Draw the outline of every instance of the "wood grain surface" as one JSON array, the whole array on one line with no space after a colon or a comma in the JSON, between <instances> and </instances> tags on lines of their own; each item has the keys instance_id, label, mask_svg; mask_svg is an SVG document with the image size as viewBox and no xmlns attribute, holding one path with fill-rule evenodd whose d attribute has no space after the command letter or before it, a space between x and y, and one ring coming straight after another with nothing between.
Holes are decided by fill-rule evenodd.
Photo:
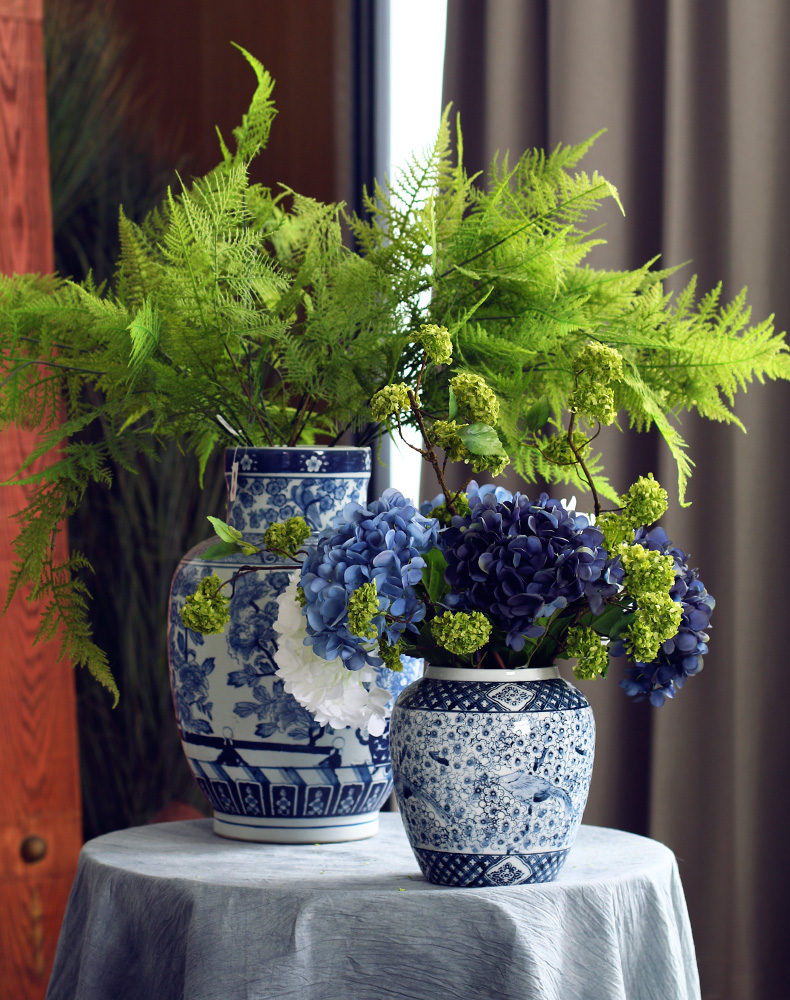
<instances>
[{"instance_id":1,"label":"wood grain surface","mask_svg":"<svg viewBox=\"0 0 790 1000\"><path fill-rule=\"evenodd\" d=\"M0 779L4 793L0 825L0 1000L43 999L81 842L75 699L71 667L57 660L57 645L33 645L39 612L18 593L0 623ZM6 273L53 270L40 0L0 0L0 270ZM22 488L0 486L0 591L4 599L12 560L11 541L17 532L13 515L25 502ZM8 479L34 445L37 434L9 428L0 437L0 481ZM27 837L42 838L47 850L38 861L25 861L21 846ZM58 540L61 557L67 546L65 531Z\"/></svg>"},{"instance_id":2,"label":"wood grain surface","mask_svg":"<svg viewBox=\"0 0 790 1000\"><path fill-rule=\"evenodd\" d=\"M3 0L0 3L0 17L7 19L42 21L43 13L43 0Z\"/></svg>"}]
</instances>

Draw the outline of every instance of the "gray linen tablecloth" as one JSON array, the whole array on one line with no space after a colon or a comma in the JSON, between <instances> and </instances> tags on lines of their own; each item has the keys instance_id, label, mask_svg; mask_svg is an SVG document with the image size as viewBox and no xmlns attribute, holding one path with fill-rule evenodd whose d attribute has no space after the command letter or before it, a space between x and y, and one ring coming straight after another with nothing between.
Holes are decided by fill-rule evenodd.
<instances>
[{"instance_id":1,"label":"gray linen tablecloth","mask_svg":"<svg viewBox=\"0 0 790 1000\"><path fill-rule=\"evenodd\" d=\"M213 834L210 820L171 823L130 829L103 836L84 846L61 935L47 1000L439 1000L699 1000L699 984L685 900L673 854L657 842L613 830L584 826L556 883L477 889L438 888L422 879L397 814L382 814L380 834L366 841L329 845L260 845L224 840Z\"/></svg>"}]
</instances>

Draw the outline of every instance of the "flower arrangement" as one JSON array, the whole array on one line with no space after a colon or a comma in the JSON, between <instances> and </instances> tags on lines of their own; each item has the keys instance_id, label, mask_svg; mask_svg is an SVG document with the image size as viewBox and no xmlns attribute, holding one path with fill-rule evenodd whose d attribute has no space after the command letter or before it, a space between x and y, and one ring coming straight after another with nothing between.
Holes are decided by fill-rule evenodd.
<instances>
[{"instance_id":1,"label":"flower arrangement","mask_svg":"<svg viewBox=\"0 0 790 1000\"><path fill-rule=\"evenodd\" d=\"M663 528L653 526L667 508L667 493L650 474L633 484L613 509L603 510L595 493L595 514L577 513L574 502L556 501L543 492L536 500L470 479L457 491L447 485L447 463L467 457L475 470L499 473L509 462L491 425L496 421L499 400L483 378L470 373L450 379L446 412L427 414L420 403L420 380L428 366L446 366L452 358L452 339L445 328L425 327L415 336L422 350L422 364L413 386L388 384L371 399L373 416L401 433L406 411L422 432L421 454L435 471L443 492L420 509L393 488L368 505L350 504L312 541L300 517L267 528L264 546L295 561L290 584L279 600L277 666L286 689L323 724L368 726L373 733L383 732L385 692L373 685L372 666L401 670L401 655L421 657L436 665L507 669L550 665L558 656L575 659L574 675L588 679L607 676L610 655L628 655L632 661L620 683L629 696L660 706L702 668L714 601L689 565L687 555L668 540ZM595 342L584 348L595 376L579 381L564 442L572 455L576 420L602 416L611 408L611 383L623 370L618 352ZM208 578L182 612L184 624L199 631L224 628L228 601L217 578ZM256 551L233 529L214 519L227 551ZM248 566L240 574L266 568Z\"/></svg>"},{"instance_id":2,"label":"flower arrangement","mask_svg":"<svg viewBox=\"0 0 790 1000\"><path fill-rule=\"evenodd\" d=\"M740 423L731 409L735 393L755 378L790 378L787 346L769 318L752 326L744 292L723 305L720 286L697 301L695 278L676 298L666 292L655 259L632 271L608 272L588 267L584 258L600 240L585 218L605 199L620 200L611 182L575 169L594 141L523 153L514 164L495 156L486 183L464 171L460 124L454 149L448 114L443 115L433 149L415 159L397 180L364 193L364 219L283 188L278 194L249 181L249 165L266 145L275 115L271 76L245 51L258 83L248 111L233 133L233 152L220 136L221 163L204 177L181 185L139 226L119 213L119 264L109 284L73 283L56 276L23 275L0 279L0 425L43 426L42 440L11 481L33 487L19 523L9 597L24 584L45 604L38 635L61 634L62 652L118 695L106 656L92 640L87 614L86 558L78 552L58 563L53 546L63 520L79 507L91 482L110 486L113 464L135 471L139 454L155 454L157 442L173 440L198 459L201 477L212 452L224 446L335 443L351 428L373 440L382 423L391 433L416 427L444 497L435 516L448 537L472 527L451 519L472 516L472 503L443 481L443 462L468 462L475 473L499 474L508 465L528 483L539 479L591 490L597 518L601 495L618 507L584 529L604 534L607 555L628 575L616 548L650 520L615 518L621 504L592 445L599 427L622 413L635 430L658 428L677 464L680 503L692 467L673 417L689 408L709 419ZM537 602L507 603L492 627L485 658L528 652L537 636L524 632L521 651L513 629L530 619ZM564 631L560 589L528 628L544 629L552 642L578 641ZM419 623L409 612L381 607L388 640L410 640ZM439 581L445 534L420 555ZM438 629L451 630L449 615L473 613L459 604L445 607ZM440 605L430 591L420 641ZM502 516L518 535L521 516L494 510L487 520ZM409 579L397 600L410 601L423 585ZM561 520L569 540L581 516L569 511ZM582 573L586 543L569 542ZM560 517L550 504L525 521ZM449 574L468 572L460 547ZM328 652L348 649L343 638L318 646ZM497 499L523 512L526 498ZM343 245L344 224L354 237L355 249ZM542 595L543 578L538 570L531 587ZM44 455L55 456L41 469L31 465ZM511 641L497 649L499 631Z\"/></svg>"}]
</instances>

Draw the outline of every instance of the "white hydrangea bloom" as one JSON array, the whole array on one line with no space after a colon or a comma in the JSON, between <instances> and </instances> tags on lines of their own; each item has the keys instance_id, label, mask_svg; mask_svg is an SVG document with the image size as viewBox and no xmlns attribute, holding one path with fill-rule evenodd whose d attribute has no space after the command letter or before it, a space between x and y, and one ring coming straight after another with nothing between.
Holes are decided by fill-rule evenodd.
<instances>
[{"instance_id":1,"label":"white hydrangea bloom","mask_svg":"<svg viewBox=\"0 0 790 1000\"><path fill-rule=\"evenodd\" d=\"M296 595L300 574L296 572L291 574L288 586L278 599L278 617L273 627L278 636L278 647L274 657L278 675L284 682L285 691L293 695L301 705L313 714L319 723L337 729L348 727L367 729L373 737L384 733L390 692L375 685L376 673L368 665L357 671L347 670L341 660L329 661L317 656L311 646L303 644L307 635L304 618Z\"/></svg>"},{"instance_id":2,"label":"white hydrangea bloom","mask_svg":"<svg viewBox=\"0 0 790 1000\"><path fill-rule=\"evenodd\" d=\"M569 513L576 513L577 498L573 495L569 500L561 499L560 501ZM584 513L584 516L588 519L589 523L594 526L596 523L596 517L594 513L589 511Z\"/></svg>"}]
</instances>

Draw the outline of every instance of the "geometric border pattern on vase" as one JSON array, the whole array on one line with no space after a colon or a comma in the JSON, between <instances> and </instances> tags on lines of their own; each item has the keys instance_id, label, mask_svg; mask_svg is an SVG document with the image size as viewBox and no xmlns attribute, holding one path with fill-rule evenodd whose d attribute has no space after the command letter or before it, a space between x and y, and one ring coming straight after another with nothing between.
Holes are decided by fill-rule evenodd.
<instances>
[{"instance_id":1,"label":"geometric border pattern on vase","mask_svg":"<svg viewBox=\"0 0 790 1000\"><path fill-rule=\"evenodd\" d=\"M350 780L337 779L335 784L329 785L314 783L304 784L265 782L235 779L230 774L218 779L206 774L195 779L207 799L211 802L217 816L286 819L302 819L310 821L325 817L340 817L377 811L385 801L391 790L391 775L389 766L380 766L364 781L351 774Z\"/></svg>"},{"instance_id":2,"label":"geometric border pattern on vase","mask_svg":"<svg viewBox=\"0 0 790 1000\"><path fill-rule=\"evenodd\" d=\"M445 681L427 677L420 680L412 691L407 691L401 698L402 709L418 708L425 711L476 712L492 713L513 712L535 712L584 709L589 704L577 689L562 679L535 681L505 682L499 685L474 681Z\"/></svg>"},{"instance_id":3,"label":"geometric border pattern on vase","mask_svg":"<svg viewBox=\"0 0 790 1000\"><path fill-rule=\"evenodd\" d=\"M415 847L413 850L424 875L428 881L455 887L476 888L505 886L553 881L557 876L567 857L570 849L532 854L511 854L499 855L441 852Z\"/></svg>"}]
</instances>

